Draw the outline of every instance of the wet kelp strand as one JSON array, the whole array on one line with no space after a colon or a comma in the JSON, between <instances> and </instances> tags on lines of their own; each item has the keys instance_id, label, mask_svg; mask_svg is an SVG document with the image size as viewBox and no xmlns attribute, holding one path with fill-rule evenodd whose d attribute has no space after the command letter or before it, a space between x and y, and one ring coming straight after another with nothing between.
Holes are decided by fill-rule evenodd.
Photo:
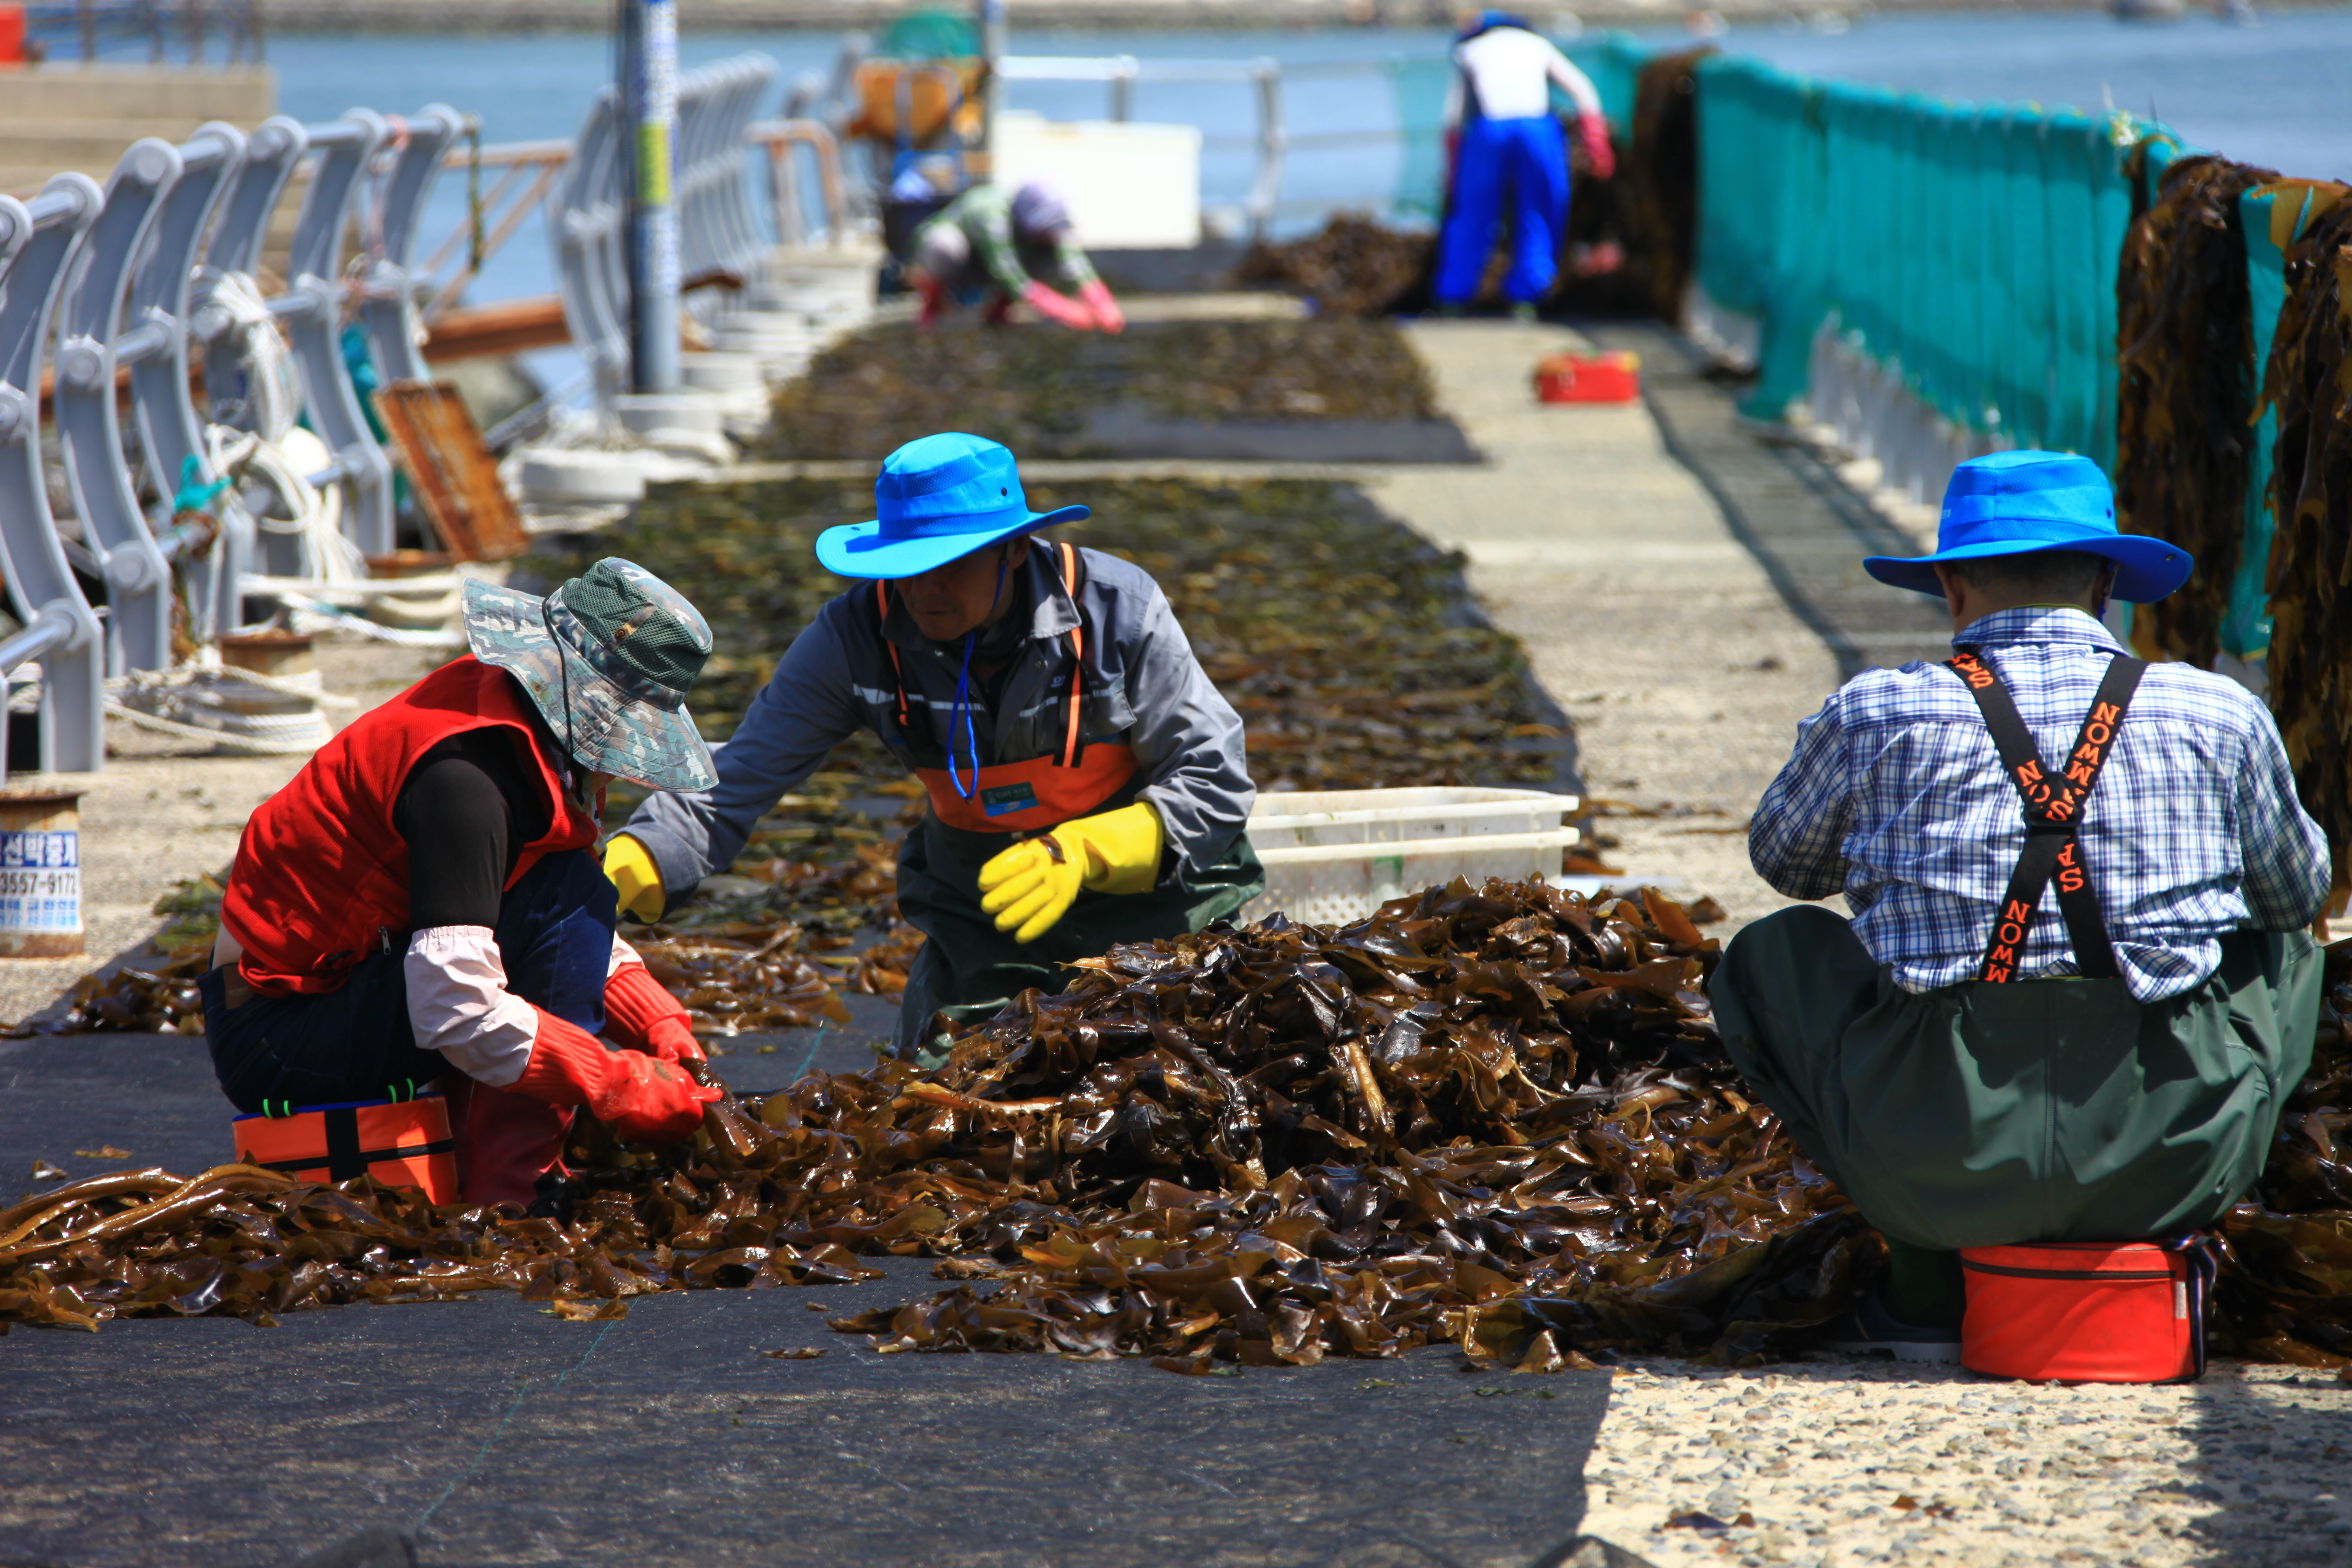
<instances>
[{"instance_id":1,"label":"wet kelp strand","mask_svg":"<svg viewBox=\"0 0 2352 1568\"><path fill-rule=\"evenodd\" d=\"M2128 229L2117 276L2119 362L2116 484L2118 527L2178 543L2200 563L2185 588L2135 611L2135 641L2152 652L2212 668L2244 537L2244 497L2252 468L2258 373L2240 195L2277 175L2215 156L2179 157L2168 167L2155 200ZM2133 156L2144 161L2150 143L2143 142Z\"/></svg>"}]
</instances>

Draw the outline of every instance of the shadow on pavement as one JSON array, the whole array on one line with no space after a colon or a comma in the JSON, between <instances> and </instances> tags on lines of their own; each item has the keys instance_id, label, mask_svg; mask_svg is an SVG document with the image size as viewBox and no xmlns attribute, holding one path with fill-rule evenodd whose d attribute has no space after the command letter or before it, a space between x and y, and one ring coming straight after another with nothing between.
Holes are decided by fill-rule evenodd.
<instances>
[{"instance_id":1,"label":"shadow on pavement","mask_svg":"<svg viewBox=\"0 0 2352 1568\"><path fill-rule=\"evenodd\" d=\"M625 1321L570 1323L505 1294L456 1303L299 1312L268 1331L220 1319L112 1322L97 1334L17 1331L0 1348L0 1564L279 1566L371 1530L412 1537L425 1565L566 1563L919 1564L923 1568L1248 1564L1252 1568L1511 1568L1611 1563L1573 1540L1584 1511L1582 1470L1608 1401L1608 1374L1465 1374L1444 1346L1402 1359L1182 1378L1136 1361L1087 1363L1038 1356L880 1355L824 1326L829 1316L912 1298L934 1289L928 1259L886 1258L887 1278L855 1287L640 1297ZM199 1041L172 1037L84 1037L0 1045L0 1167L21 1174L44 1152L79 1176L122 1163L194 1169L225 1157L226 1115ZM72 1157L111 1142L129 1162ZM397 1560L346 1553L351 1568Z\"/></svg>"}]
</instances>

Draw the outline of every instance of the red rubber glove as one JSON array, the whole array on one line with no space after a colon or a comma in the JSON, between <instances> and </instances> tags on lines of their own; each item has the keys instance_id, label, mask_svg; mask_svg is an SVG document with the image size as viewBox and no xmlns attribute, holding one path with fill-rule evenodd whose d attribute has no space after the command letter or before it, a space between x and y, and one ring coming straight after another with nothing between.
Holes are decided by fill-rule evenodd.
<instances>
[{"instance_id":1,"label":"red rubber glove","mask_svg":"<svg viewBox=\"0 0 2352 1568\"><path fill-rule=\"evenodd\" d=\"M916 284L920 301L918 323L922 328L934 328L948 310L950 302L945 286L937 279L923 275Z\"/></svg>"},{"instance_id":2,"label":"red rubber glove","mask_svg":"<svg viewBox=\"0 0 2352 1568\"><path fill-rule=\"evenodd\" d=\"M707 1058L692 1034L688 1012L641 963L625 965L608 979L604 993L608 1035L632 1049L641 1050L666 1062L697 1064Z\"/></svg>"},{"instance_id":3,"label":"red rubber glove","mask_svg":"<svg viewBox=\"0 0 2352 1568\"><path fill-rule=\"evenodd\" d=\"M698 1086L677 1067L635 1051L612 1052L580 1028L535 1007L539 1028L525 1070L509 1090L557 1105L582 1105L626 1141L636 1142L676 1142L689 1136L700 1126L703 1106L722 1097L720 1088Z\"/></svg>"},{"instance_id":4,"label":"red rubber glove","mask_svg":"<svg viewBox=\"0 0 2352 1568\"><path fill-rule=\"evenodd\" d=\"M1090 310L1099 329L1108 333L1118 333L1123 331L1125 321L1123 314L1108 289L1098 279L1090 279L1080 286L1079 297Z\"/></svg>"},{"instance_id":5,"label":"red rubber glove","mask_svg":"<svg viewBox=\"0 0 2352 1568\"><path fill-rule=\"evenodd\" d=\"M1579 132L1585 145L1594 176L1602 180L1612 178L1617 169L1609 127L1604 116L1597 113L1588 113L1579 116Z\"/></svg>"},{"instance_id":6,"label":"red rubber glove","mask_svg":"<svg viewBox=\"0 0 2352 1568\"><path fill-rule=\"evenodd\" d=\"M1040 316L1077 331L1092 330L1095 318L1086 308L1043 283L1032 280L1024 289L1023 298Z\"/></svg>"}]
</instances>

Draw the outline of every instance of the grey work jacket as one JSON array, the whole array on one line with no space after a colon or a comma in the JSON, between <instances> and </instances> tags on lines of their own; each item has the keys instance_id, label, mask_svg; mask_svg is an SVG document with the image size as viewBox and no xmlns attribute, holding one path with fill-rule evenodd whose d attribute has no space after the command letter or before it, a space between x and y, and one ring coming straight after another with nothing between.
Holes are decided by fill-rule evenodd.
<instances>
[{"instance_id":1,"label":"grey work jacket","mask_svg":"<svg viewBox=\"0 0 2352 1568\"><path fill-rule=\"evenodd\" d=\"M998 702L983 708L975 679L968 710L982 765L1014 763L1058 753L1066 714L1060 696L1072 672L1068 635L1084 611L1087 678L1080 725L1087 742L1125 742L1138 760L1135 778L1101 810L1144 799L1159 813L1169 850L1163 878L1218 863L1245 823L1256 794L1245 766L1243 721L1202 671L1157 583L1139 567L1098 552L1080 549L1081 578L1075 605L1041 541L1024 566L1023 598L1033 606L1030 637L1004 674ZM822 763L835 746L860 728L871 729L908 768L940 765L947 749L963 645L935 645L918 629L894 594L887 624L878 623L873 587L864 584L830 601L787 650L730 741L712 748L719 782L707 793L654 795L638 807L625 829L646 845L673 900L734 860L757 821ZM898 649L908 700L909 736L898 726L897 684L885 637Z\"/></svg>"}]
</instances>

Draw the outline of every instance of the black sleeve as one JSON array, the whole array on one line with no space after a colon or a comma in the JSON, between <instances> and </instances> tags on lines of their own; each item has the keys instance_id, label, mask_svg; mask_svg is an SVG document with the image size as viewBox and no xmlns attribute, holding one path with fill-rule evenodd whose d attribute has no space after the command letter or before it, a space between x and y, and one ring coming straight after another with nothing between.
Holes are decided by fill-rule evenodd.
<instances>
[{"instance_id":1,"label":"black sleeve","mask_svg":"<svg viewBox=\"0 0 2352 1568\"><path fill-rule=\"evenodd\" d=\"M412 931L451 925L497 927L514 836L509 803L489 773L475 761L448 748L436 747L411 772L394 802L393 823L409 845L409 926Z\"/></svg>"}]
</instances>

